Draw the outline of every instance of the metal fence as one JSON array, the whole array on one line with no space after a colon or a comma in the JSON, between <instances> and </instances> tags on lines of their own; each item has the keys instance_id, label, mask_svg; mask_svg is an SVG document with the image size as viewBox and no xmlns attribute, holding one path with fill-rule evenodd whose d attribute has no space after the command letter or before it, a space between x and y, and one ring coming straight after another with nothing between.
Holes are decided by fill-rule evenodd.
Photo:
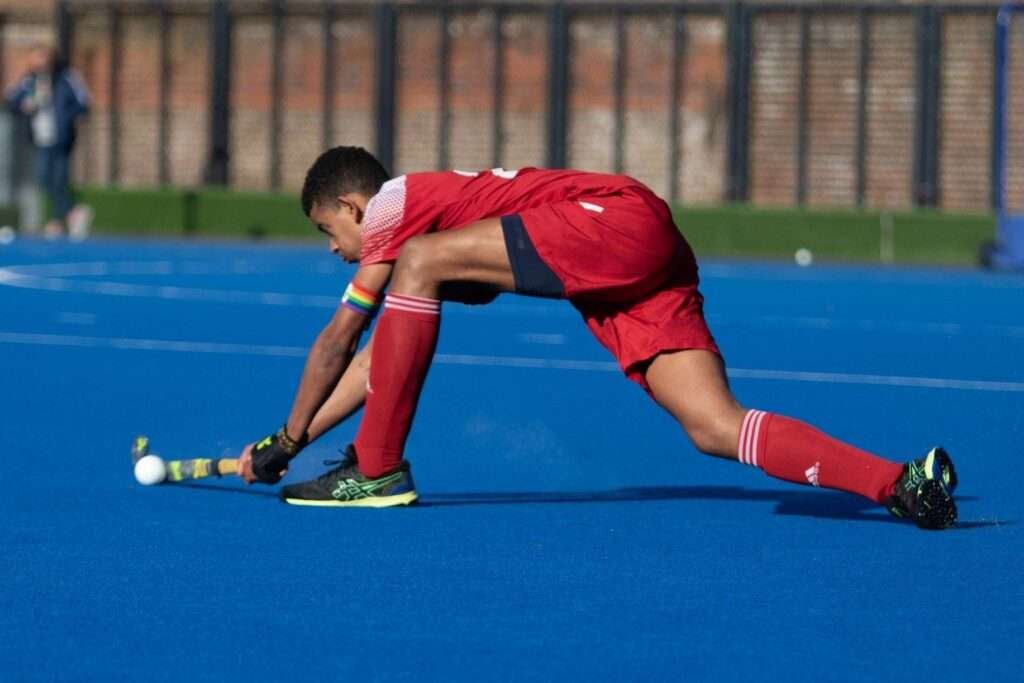
<instances>
[{"instance_id":1,"label":"metal fence","mask_svg":"<svg viewBox=\"0 0 1024 683\"><path fill-rule=\"evenodd\" d=\"M521 88L530 65L521 45L544 46L533 58L542 68L533 81L535 116L544 129L531 163L557 167L580 163L589 147L607 149L603 171L631 172L637 161L630 142L631 126L656 140L645 148L658 157L655 189L674 199L816 203L814 159L828 156L830 144L844 147L835 162L844 188L830 203L876 205L871 187L896 182L907 185L891 203L921 206L943 206L943 178L947 163L943 158L943 120L960 114L943 108L944 69L951 68L944 28L966 16L995 27L996 5L700 2L675 3L307 2L220 0L208 2L112 2L101 5L66 0L57 4L57 29L64 52L77 58L86 36L110 54L98 102L106 117L85 134L86 157L75 169L80 181L116 184L124 182L127 157L147 148L155 165L153 184L194 183L235 186L245 156L259 156L268 188L294 187L295 172L284 175L292 148L303 147L307 164L315 150L343 140L368 145L389 169L409 171L400 151L411 141L429 138L435 149L427 162L443 168L459 161L453 150L467 136L488 142L487 164L504 165L524 147L510 101L510 78ZM721 34L721 108L698 112L722 133L722 142L700 164L717 177L708 196L688 196L680 179L689 171L687 120L695 111L684 103L691 93L693 22L702 22ZM147 145L137 132L126 148L125 89L127 23L142 19L152 28L154 115ZM880 139L887 123L874 113L885 109L883 50L903 46L912 59L904 86L913 110L906 123L911 138L905 154L885 163L873 163L872 139ZM578 34L581 26L597 26L609 36L610 69L596 80L608 83L607 127L574 129L581 107L573 97L578 81L594 78L579 61L592 44ZM248 73L238 63L251 57L239 48L240 27L258 24L268 30L258 36L268 54L264 119L240 140L239 97L256 97L239 79ZM987 113L967 112L978 130L991 131L976 153L987 192L959 203L985 209L996 202L995 140L991 91L995 86L995 59L990 53L969 71L986 83ZM370 71L368 120L353 140L353 126L337 122L350 86L336 76L346 65L338 53L356 38L369 45L362 71ZM477 67L489 75L488 95L457 109L453 105L465 92L452 76L455 27L469 15L476 29ZM815 114L830 96L813 88L829 74L814 72L836 35L855 47L844 60L844 87L853 93L843 102L842 126ZM407 98L399 88L407 70L430 71L434 101L427 131L402 134L398 118L423 87ZM311 60L318 62L319 82L308 89L320 106L300 124L288 125L290 81L311 71L293 66ZM199 32L206 51L201 69L185 98L176 68L191 55L178 34ZM788 168L782 193L759 192L758 179L782 167ZM792 74L781 113L771 99L773 73ZM320 27L297 47L285 45L294 24ZM202 130L176 123L175 112L190 107L201 114ZM640 80L645 82L641 117L630 94ZM428 49L410 56L406 46L427 40L427 31L435 31ZM459 123L457 113L475 109L473 123ZM637 24L657 39L644 46ZM972 34L982 52L993 43ZM179 165L200 165L193 174L180 172ZM953 136L967 120L947 125ZM650 83L653 73L665 76L659 85ZM897 181L881 177L891 166ZM820 143L820 130L835 127Z\"/></svg>"}]
</instances>

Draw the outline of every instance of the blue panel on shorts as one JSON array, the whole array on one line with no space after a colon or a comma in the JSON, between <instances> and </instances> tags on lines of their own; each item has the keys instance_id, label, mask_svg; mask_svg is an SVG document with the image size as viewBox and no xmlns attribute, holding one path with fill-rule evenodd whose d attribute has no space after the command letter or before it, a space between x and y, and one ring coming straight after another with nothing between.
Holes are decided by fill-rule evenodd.
<instances>
[{"instance_id":1,"label":"blue panel on shorts","mask_svg":"<svg viewBox=\"0 0 1024 683\"><path fill-rule=\"evenodd\" d=\"M532 242L520 216L515 213L501 217L501 222L507 250L514 276L516 293L539 297L556 298L565 298L564 285L546 263L542 260Z\"/></svg>"}]
</instances>

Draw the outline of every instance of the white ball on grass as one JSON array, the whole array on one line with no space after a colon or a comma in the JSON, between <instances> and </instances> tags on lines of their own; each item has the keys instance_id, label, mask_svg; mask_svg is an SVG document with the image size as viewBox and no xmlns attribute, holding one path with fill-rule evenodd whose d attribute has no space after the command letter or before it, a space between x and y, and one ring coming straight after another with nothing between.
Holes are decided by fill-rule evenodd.
<instances>
[{"instance_id":1,"label":"white ball on grass","mask_svg":"<svg viewBox=\"0 0 1024 683\"><path fill-rule=\"evenodd\" d=\"M798 265L804 267L811 265L813 262L813 254L808 248L799 248L795 254L795 260Z\"/></svg>"},{"instance_id":2,"label":"white ball on grass","mask_svg":"<svg viewBox=\"0 0 1024 683\"><path fill-rule=\"evenodd\" d=\"M138 460L134 469L134 476L139 483L145 485L153 485L163 482L166 476L166 467L164 462L158 455L146 455Z\"/></svg>"}]
</instances>

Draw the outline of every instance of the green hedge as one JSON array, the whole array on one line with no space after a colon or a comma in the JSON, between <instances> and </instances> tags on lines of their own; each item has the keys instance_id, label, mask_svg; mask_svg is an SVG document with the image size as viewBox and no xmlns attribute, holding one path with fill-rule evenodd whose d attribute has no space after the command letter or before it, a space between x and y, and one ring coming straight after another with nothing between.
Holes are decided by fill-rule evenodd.
<instances>
[{"instance_id":1,"label":"green hedge","mask_svg":"<svg viewBox=\"0 0 1024 683\"><path fill-rule=\"evenodd\" d=\"M761 258L792 258L797 249L808 248L818 259L851 261L880 261L883 219L889 221L892 229L892 251L897 262L962 264L976 263L979 244L993 238L995 230L995 219L993 215L947 213L930 210L885 214L875 211L763 208L744 206L719 206L715 207L676 207L675 214L677 224L699 255L738 256Z\"/></svg>"},{"instance_id":2,"label":"green hedge","mask_svg":"<svg viewBox=\"0 0 1024 683\"><path fill-rule=\"evenodd\" d=\"M302 213L297 196L285 193L264 193L210 189L138 189L84 188L80 194L96 211L95 228L98 233L237 238L322 239ZM871 262L880 260L883 215L876 211L824 209L763 208L742 205L676 207L675 213L678 225L701 257L734 257L791 259L798 248L808 248L818 260L833 260ZM894 260L901 262L943 264L975 264L978 246L994 236L995 217L981 214L957 214L923 210L885 215L893 227Z\"/></svg>"},{"instance_id":3,"label":"green hedge","mask_svg":"<svg viewBox=\"0 0 1024 683\"><path fill-rule=\"evenodd\" d=\"M292 239L318 236L301 211L297 196L281 193L238 192L219 189L184 190L175 188L143 189L121 189L86 187L78 191L78 199L95 209L94 227L97 233L116 234L263 238L267 237Z\"/></svg>"},{"instance_id":4,"label":"green hedge","mask_svg":"<svg viewBox=\"0 0 1024 683\"><path fill-rule=\"evenodd\" d=\"M262 238L269 237L290 239L320 237L301 210L299 199L294 195L279 193L236 192L227 190L201 190L195 194L195 224L190 229L196 233L237 237Z\"/></svg>"},{"instance_id":5,"label":"green hedge","mask_svg":"<svg viewBox=\"0 0 1024 683\"><path fill-rule=\"evenodd\" d=\"M17 207L9 206L0 206L0 227L7 226L15 227L19 224Z\"/></svg>"},{"instance_id":6,"label":"green hedge","mask_svg":"<svg viewBox=\"0 0 1024 683\"><path fill-rule=\"evenodd\" d=\"M76 190L76 200L91 206L95 210L94 226L98 232L148 235L185 234L189 221L190 204L188 193L177 189L134 189L130 191L121 191L102 188L82 188Z\"/></svg>"}]
</instances>

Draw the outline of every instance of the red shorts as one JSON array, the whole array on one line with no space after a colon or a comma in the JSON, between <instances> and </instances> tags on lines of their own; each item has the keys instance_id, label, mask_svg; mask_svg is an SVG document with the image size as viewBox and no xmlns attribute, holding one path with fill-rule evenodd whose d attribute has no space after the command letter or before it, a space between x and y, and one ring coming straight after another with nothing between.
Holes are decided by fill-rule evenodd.
<instances>
[{"instance_id":1,"label":"red shorts","mask_svg":"<svg viewBox=\"0 0 1024 683\"><path fill-rule=\"evenodd\" d=\"M702 349L720 353L703 317L703 298L698 289L697 265L692 251L677 229L667 205L644 186L635 186L607 195L560 202L519 213L538 255L563 283L566 296L582 314L591 332L616 358L627 377L649 390L644 375L648 365L659 353L689 349Z\"/></svg>"}]
</instances>

